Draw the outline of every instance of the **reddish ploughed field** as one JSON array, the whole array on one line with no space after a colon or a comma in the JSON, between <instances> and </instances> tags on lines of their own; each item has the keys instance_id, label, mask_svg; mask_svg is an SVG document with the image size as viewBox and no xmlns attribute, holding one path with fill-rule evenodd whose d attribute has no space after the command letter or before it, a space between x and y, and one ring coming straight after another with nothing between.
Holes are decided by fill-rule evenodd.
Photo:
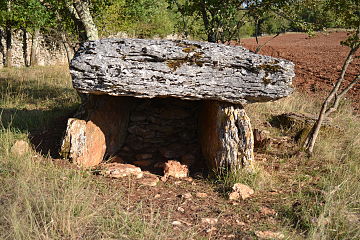
<instances>
[{"instance_id":1,"label":"reddish ploughed field","mask_svg":"<svg viewBox=\"0 0 360 240\"><path fill-rule=\"evenodd\" d=\"M341 46L339 43L347 38L347 32L333 32L331 33L317 33L314 37L310 37L306 34L294 33L283 34L272 40L265 46L261 49L260 54L287 59L295 63L295 68L296 76L293 82L295 87L301 91L318 94L324 92L328 93L340 74L343 63L349 51L348 47ZM346 77L347 80L354 79L355 75L360 73L360 59L355 57L348 70ZM360 112L360 82L347 94L353 99L356 112ZM257 46L255 38L241 39L241 45L253 51ZM259 43L261 44L268 40L270 36L259 38ZM357 55L359 58L360 54L358 51Z\"/></svg>"}]
</instances>

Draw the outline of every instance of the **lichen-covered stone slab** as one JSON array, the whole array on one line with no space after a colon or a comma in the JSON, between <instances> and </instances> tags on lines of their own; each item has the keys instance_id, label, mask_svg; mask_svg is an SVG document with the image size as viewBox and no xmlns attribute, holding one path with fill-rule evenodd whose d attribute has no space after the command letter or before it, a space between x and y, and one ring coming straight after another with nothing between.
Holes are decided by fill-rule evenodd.
<instances>
[{"instance_id":1,"label":"lichen-covered stone slab","mask_svg":"<svg viewBox=\"0 0 360 240\"><path fill-rule=\"evenodd\" d=\"M286 60L255 54L239 46L231 46L206 42L158 40L130 39L104 39L84 43L72 61L70 67L74 88L80 92L100 95L105 94L115 96L130 96L142 98L167 97L175 97L183 99L196 100L208 99L233 103L244 103L274 100L287 96L292 93L293 89L291 85L294 74L294 64Z\"/></svg>"}]
</instances>

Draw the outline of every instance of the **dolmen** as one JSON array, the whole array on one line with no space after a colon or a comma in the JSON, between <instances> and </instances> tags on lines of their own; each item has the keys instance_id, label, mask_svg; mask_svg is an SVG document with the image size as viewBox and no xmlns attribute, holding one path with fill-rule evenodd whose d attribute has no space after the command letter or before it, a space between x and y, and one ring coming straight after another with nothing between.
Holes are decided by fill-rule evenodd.
<instances>
[{"instance_id":1,"label":"dolmen","mask_svg":"<svg viewBox=\"0 0 360 240\"><path fill-rule=\"evenodd\" d=\"M294 75L294 64L286 60L255 54L241 47L213 43L181 40L108 39L85 42L77 52L70 65L73 87L86 99L77 118L69 118L68 124L61 151L62 156L83 167L92 167L108 159L120 159L125 162L158 165L168 160L177 160L189 165L203 164L211 170L244 168L252 170L254 165L253 144L253 135L250 120L244 109L244 105L259 102L273 101L288 96L293 92L292 81Z\"/></svg>"}]
</instances>

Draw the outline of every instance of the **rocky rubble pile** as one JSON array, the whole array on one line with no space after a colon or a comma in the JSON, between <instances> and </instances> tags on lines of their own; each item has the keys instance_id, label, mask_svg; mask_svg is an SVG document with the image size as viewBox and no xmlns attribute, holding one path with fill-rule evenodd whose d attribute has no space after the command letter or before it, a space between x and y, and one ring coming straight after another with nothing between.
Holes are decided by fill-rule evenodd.
<instances>
[{"instance_id":1,"label":"rocky rubble pile","mask_svg":"<svg viewBox=\"0 0 360 240\"><path fill-rule=\"evenodd\" d=\"M150 186L156 186L159 181L159 176L155 174L151 173L147 171L142 171L141 168L135 166L130 164L115 162L113 163L109 163L101 164L98 168L99 173L107 177L113 178L134 177L140 180L140 184ZM192 178L188 178L189 172L188 167L175 160L170 160L165 162L163 168L163 176L160 180L165 181L170 177L177 178L185 178L189 180Z\"/></svg>"}]
</instances>

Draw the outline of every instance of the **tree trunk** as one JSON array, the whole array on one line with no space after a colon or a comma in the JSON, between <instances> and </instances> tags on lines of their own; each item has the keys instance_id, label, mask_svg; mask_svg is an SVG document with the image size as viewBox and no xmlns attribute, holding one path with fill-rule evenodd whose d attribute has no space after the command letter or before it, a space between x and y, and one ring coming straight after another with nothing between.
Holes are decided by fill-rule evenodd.
<instances>
[{"instance_id":1,"label":"tree trunk","mask_svg":"<svg viewBox=\"0 0 360 240\"><path fill-rule=\"evenodd\" d=\"M200 5L200 9L204 25L205 29L207 33L207 41L215 43L217 41L216 37L216 33L213 30L208 17L206 8L206 4L203 0L199 3Z\"/></svg>"},{"instance_id":2,"label":"tree trunk","mask_svg":"<svg viewBox=\"0 0 360 240\"><path fill-rule=\"evenodd\" d=\"M64 46L65 49L68 62L70 65L70 62L74 55L74 52L72 48L68 42L67 38L65 34L66 33L61 33L62 42Z\"/></svg>"},{"instance_id":3,"label":"tree trunk","mask_svg":"<svg viewBox=\"0 0 360 240\"><path fill-rule=\"evenodd\" d=\"M6 59L5 57L5 53L4 49L5 49L2 43L2 40L4 36L4 32L0 29L0 52L2 55L2 63L4 67L6 62L5 59Z\"/></svg>"},{"instance_id":4,"label":"tree trunk","mask_svg":"<svg viewBox=\"0 0 360 240\"><path fill-rule=\"evenodd\" d=\"M306 152L312 156L315 143L320 131L321 126L325 118L332 112L336 111L340 101L351 87L355 85L359 80L359 75L346 87L339 93L340 88L345 78L345 75L347 71L348 67L352 61L356 53L360 46L359 42L352 46L349 52L347 57L344 62L341 73L332 90L323 103L320 111L319 116L317 121L312 128L305 142L303 147ZM360 39L360 26L357 31L357 39ZM328 107L331 103L331 105L328 109Z\"/></svg>"},{"instance_id":5,"label":"tree trunk","mask_svg":"<svg viewBox=\"0 0 360 240\"><path fill-rule=\"evenodd\" d=\"M7 24L6 29L6 52L5 67L12 67L12 30L10 24Z\"/></svg>"},{"instance_id":6,"label":"tree trunk","mask_svg":"<svg viewBox=\"0 0 360 240\"><path fill-rule=\"evenodd\" d=\"M38 59L37 54L39 42L39 35L40 31L39 29L35 29L33 34L32 37L32 42L31 51L30 62L31 66L35 66L38 65Z\"/></svg>"},{"instance_id":7,"label":"tree trunk","mask_svg":"<svg viewBox=\"0 0 360 240\"><path fill-rule=\"evenodd\" d=\"M96 26L91 15L89 7L89 2L86 0L73 0L73 5L80 19L84 26L86 34L87 40L97 40L98 38L98 31Z\"/></svg>"},{"instance_id":8,"label":"tree trunk","mask_svg":"<svg viewBox=\"0 0 360 240\"><path fill-rule=\"evenodd\" d=\"M25 28L23 28L22 31L23 32L22 41L23 54L24 62L24 66L27 67L29 66L28 58L28 54L27 50L28 46L27 41L27 32Z\"/></svg>"}]
</instances>

